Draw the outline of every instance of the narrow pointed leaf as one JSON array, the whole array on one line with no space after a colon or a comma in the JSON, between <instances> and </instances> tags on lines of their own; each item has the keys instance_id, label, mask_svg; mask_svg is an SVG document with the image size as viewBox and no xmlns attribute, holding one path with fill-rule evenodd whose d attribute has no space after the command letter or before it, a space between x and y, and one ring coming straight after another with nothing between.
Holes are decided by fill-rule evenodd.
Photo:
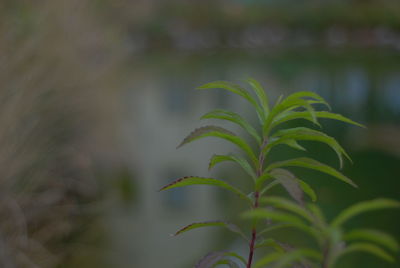
<instances>
[{"instance_id":1,"label":"narrow pointed leaf","mask_svg":"<svg viewBox=\"0 0 400 268\"><path fill-rule=\"evenodd\" d=\"M259 236L261 236L266 233L283 228L287 228L292 227L292 225L288 223L278 223L280 224L275 224L267 227L262 230L259 232L258 233Z\"/></svg>"},{"instance_id":2,"label":"narrow pointed leaf","mask_svg":"<svg viewBox=\"0 0 400 268\"><path fill-rule=\"evenodd\" d=\"M346 156L351 162L351 159L345 151L340 145L334 138L329 136L322 132L315 130L303 127L293 128L289 129L281 130L277 132L272 136L273 140L264 150L265 151L270 150L273 146L284 143L283 141L291 139L299 140L303 140L316 141L324 143L331 147L336 153L339 159L341 168L343 165L343 160L342 155Z\"/></svg>"},{"instance_id":3,"label":"narrow pointed leaf","mask_svg":"<svg viewBox=\"0 0 400 268\"><path fill-rule=\"evenodd\" d=\"M294 111L290 110L281 113L274 118L272 123L272 127L274 127L285 122L298 119L302 119L310 121L314 123L314 121L312 115L307 111ZM316 115L319 112L315 112Z\"/></svg>"},{"instance_id":4,"label":"narrow pointed leaf","mask_svg":"<svg viewBox=\"0 0 400 268\"><path fill-rule=\"evenodd\" d=\"M351 206L343 211L333 220L332 225L332 226L337 227L341 225L348 220L353 217L366 212L383 209L400 208L400 202L399 202L395 200L380 198L382 199L376 199L368 201L364 201Z\"/></svg>"},{"instance_id":5,"label":"narrow pointed leaf","mask_svg":"<svg viewBox=\"0 0 400 268\"><path fill-rule=\"evenodd\" d=\"M255 268L257 268L268 267L266 266L276 261L284 255L286 253L278 252L273 252L271 253L257 261L255 264Z\"/></svg>"},{"instance_id":6,"label":"narrow pointed leaf","mask_svg":"<svg viewBox=\"0 0 400 268\"><path fill-rule=\"evenodd\" d=\"M213 267L217 267L219 265L228 265L229 267L230 268L240 268L240 266L235 262L229 259L223 259L225 260L221 260L216 263Z\"/></svg>"},{"instance_id":7,"label":"narrow pointed leaf","mask_svg":"<svg viewBox=\"0 0 400 268\"><path fill-rule=\"evenodd\" d=\"M287 267L293 263L305 260L308 258L320 261L322 260L322 255L318 252L312 249L297 249L291 251L284 254L274 266L271 267L276 268L280 268Z\"/></svg>"},{"instance_id":8,"label":"narrow pointed leaf","mask_svg":"<svg viewBox=\"0 0 400 268\"><path fill-rule=\"evenodd\" d=\"M174 188L187 186L194 185L210 185L219 187L230 191L237 195L244 200L248 202L252 203L251 199L246 195L238 189L225 182L224 181L212 178L207 178L191 176L186 176L188 177L183 177L176 180L160 189L160 191L166 190Z\"/></svg>"},{"instance_id":9,"label":"narrow pointed leaf","mask_svg":"<svg viewBox=\"0 0 400 268\"><path fill-rule=\"evenodd\" d=\"M208 137L216 137L224 139L236 145L244 151L251 158L254 163L258 163L258 160L250 146L242 139L230 131L225 129L221 127L213 126L206 126L197 129L188 135L178 147L178 148L188 143L201 138Z\"/></svg>"},{"instance_id":10,"label":"narrow pointed leaf","mask_svg":"<svg viewBox=\"0 0 400 268\"><path fill-rule=\"evenodd\" d=\"M217 251L219 252L212 252L208 254L199 261L195 266L195 268L211 268L215 267L218 263L228 257L232 257L238 260L244 264L246 265L246 262L244 258L237 254L233 252Z\"/></svg>"},{"instance_id":11,"label":"narrow pointed leaf","mask_svg":"<svg viewBox=\"0 0 400 268\"><path fill-rule=\"evenodd\" d=\"M228 111L220 109L216 109L202 116L201 119L218 119L230 121L240 126L252 136L257 142L259 144L261 143L261 139L256 130L244 119L239 115L233 112Z\"/></svg>"},{"instance_id":12,"label":"narrow pointed leaf","mask_svg":"<svg viewBox=\"0 0 400 268\"><path fill-rule=\"evenodd\" d=\"M279 243L274 239L270 238L265 240L264 240L258 243L256 243L255 248L267 247L271 247L275 249L277 252L281 252L281 253L285 251L283 247L282 247L280 243ZM259 233L258 235L260 235Z\"/></svg>"},{"instance_id":13,"label":"narrow pointed leaf","mask_svg":"<svg viewBox=\"0 0 400 268\"><path fill-rule=\"evenodd\" d=\"M292 148L303 151L305 151L307 150L296 141L297 140L291 139L287 139L289 140L284 140L283 139L282 144L285 144Z\"/></svg>"},{"instance_id":14,"label":"narrow pointed leaf","mask_svg":"<svg viewBox=\"0 0 400 268\"><path fill-rule=\"evenodd\" d=\"M317 119L314 108L311 105L309 101L301 99L290 99L286 98L280 103L274 107L269 115L266 119L263 125L263 135L267 135L270 130L274 126L273 122L276 117L281 113L286 114L294 109L301 107L305 108L309 114L311 118L311 121L318 125Z\"/></svg>"},{"instance_id":15,"label":"narrow pointed leaf","mask_svg":"<svg viewBox=\"0 0 400 268\"><path fill-rule=\"evenodd\" d=\"M365 126L350 119L339 114L337 114L325 111L319 111L317 112L316 113L317 117L322 118L331 119L341 121L350 124L355 125L360 127L365 128Z\"/></svg>"},{"instance_id":16,"label":"narrow pointed leaf","mask_svg":"<svg viewBox=\"0 0 400 268\"><path fill-rule=\"evenodd\" d=\"M305 219L311 223L314 221L314 220L311 214L303 207L291 201L284 198L274 196L270 196L270 197L263 198L259 201L267 204L271 204L276 208L283 209L291 212L300 216Z\"/></svg>"},{"instance_id":17,"label":"narrow pointed leaf","mask_svg":"<svg viewBox=\"0 0 400 268\"><path fill-rule=\"evenodd\" d=\"M350 245L344 250L343 250L339 257L341 257L345 255L353 252L357 252L357 251L369 253L389 262L394 262L394 258L382 249L379 247L373 244L367 243L354 243Z\"/></svg>"},{"instance_id":18,"label":"narrow pointed leaf","mask_svg":"<svg viewBox=\"0 0 400 268\"><path fill-rule=\"evenodd\" d=\"M304 119L309 121L313 121L311 116L309 112L301 111L287 111L289 112L279 114L273 121L273 126L276 126L282 123L292 120L300 119ZM323 118L336 120L344 122L350 124L365 128L365 126L339 114L332 113L327 111L316 111L315 114L318 118Z\"/></svg>"},{"instance_id":19,"label":"narrow pointed leaf","mask_svg":"<svg viewBox=\"0 0 400 268\"><path fill-rule=\"evenodd\" d=\"M277 169L273 169L270 173L272 177L273 177L280 182L280 184L284 187L291 197L299 203L302 204L304 203L303 196L303 192L297 179L294 174L287 170L279 168L275 168Z\"/></svg>"},{"instance_id":20,"label":"narrow pointed leaf","mask_svg":"<svg viewBox=\"0 0 400 268\"><path fill-rule=\"evenodd\" d=\"M271 182L260 191L260 196L262 196L271 189L275 186L279 185L280 183L279 181L275 180Z\"/></svg>"},{"instance_id":21,"label":"narrow pointed leaf","mask_svg":"<svg viewBox=\"0 0 400 268\"><path fill-rule=\"evenodd\" d=\"M188 231L195 229L206 227L222 227L234 233L238 234L243 237L247 240L246 236L243 233L238 226L232 223L224 221L209 221L205 222L201 222L193 223L182 228L175 233L174 236L176 236Z\"/></svg>"},{"instance_id":22,"label":"narrow pointed leaf","mask_svg":"<svg viewBox=\"0 0 400 268\"><path fill-rule=\"evenodd\" d=\"M243 216L246 218L267 219L273 220L277 222L281 222L295 224L304 225L304 221L302 220L298 217L288 213L279 211L276 211L268 209L257 208L250 211L244 213Z\"/></svg>"},{"instance_id":23,"label":"narrow pointed leaf","mask_svg":"<svg viewBox=\"0 0 400 268\"><path fill-rule=\"evenodd\" d=\"M317 205L310 203L307 206L309 210L312 213L314 220L315 218L314 222L319 228L324 229L327 225L326 219L321 210Z\"/></svg>"},{"instance_id":24,"label":"narrow pointed leaf","mask_svg":"<svg viewBox=\"0 0 400 268\"><path fill-rule=\"evenodd\" d=\"M257 177L253 169L246 159L230 154L232 155L213 155L211 159L210 158L209 169L213 168L216 164L227 161L231 161L236 163L240 166L241 166L244 171L250 176L254 179Z\"/></svg>"},{"instance_id":25,"label":"narrow pointed leaf","mask_svg":"<svg viewBox=\"0 0 400 268\"><path fill-rule=\"evenodd\" d=\"M268 98L265 92L265 91L259 82L252 78L248 78L247 81L252 87L257 96L264 111L266 116L269 112L269 103Z\"/></svg>"},{"instance_id":26,"label":"narrow pointed leaf","mask_svg":"<svg viewBox=\"0 0 400 268\"><path fill-rule=\"evenodd\" d=\"M266 171L267 171L278 168L285 167L301 167L316 170L327 174L332 176L357 188L358 186L350 179L335 169L327 165L310 158L303 157L301 158L297 158L284 161L276 162L269 165L266 169Z\"/></svg>"},{"instance_id":27,"label":"narrow pointed leaf","mask_svg":"<svg viewBox=\"0 0 400 268\"><path fill-rule=\"evenodd\" d=\"M308 195L313 202L315 202L317 200L317 196L315 192L311 186L302 180L298 179L299 184L301 189L302 189L304 193Z\"/></svg>"},{"instance_id":28,"label":"narrow pointed leaf","mask_svg":"<svg viewBox=\"0 0 400 268\"><path fill-rule=\"evenodd\" d=\"M357 229L352 231L351 231L344 235L344 239L348 241L361 240L362 240L375 243L385 247L393 251L399 251L399 245L397 241L391 236L383 232L377 230L369 229Z\"/></svg>"},{"instance_id":29,"label":"narrow pointed leaf","mask_svg":"<svg viewBox=\"0 0 400 268\"><path fill-rule=\"evenodd\" d=\"M316 100L320 103L324 104L326 106L330 109L331 109L330 105L319 95L316 93L309 91L299 91L301 92L297 92L293 93L286 98L288 100L292 100L302 98L310 98Z\"/></svg>"},{"instance_id":30,"label":"narrow pointed leaf","mask_svg":"<svg viewBox=\"0 0 400 268\"><path fill-rule=\"evenodd\" d=\"M249 92L248 92L243 88L236 84L225 81L216 81L214 82L208 83L197 88L198 89L202 90L203 89L222 89L227 90L236 94L242 97L248 101L257 111L260 120L263 120L263 112L260 107L256 101L251 95Z\"/></svg>"}]
</instances>

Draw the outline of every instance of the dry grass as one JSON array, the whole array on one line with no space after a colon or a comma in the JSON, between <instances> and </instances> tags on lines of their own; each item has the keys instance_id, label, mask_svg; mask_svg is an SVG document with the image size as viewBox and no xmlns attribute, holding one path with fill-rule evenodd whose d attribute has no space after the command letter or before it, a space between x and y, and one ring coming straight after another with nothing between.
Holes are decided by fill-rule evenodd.
<instances>
[{"instance_id":1,"label":"dry grass","mask_svg":"<svg viewBox=\"0 0 400 268\"><path fill-rule=\"evenodd\" d=\"M80 244L80 239L90 227L95 216L89 207L99 199L100 193L93 171L97 156L105 153L112 145L113 116L116 108L113 88L118 80L116 76L122 53L116 48L112 37L94 15L91 1L76 0L60 1L46 0L34 1L10 0L0 2L0 266L5 268L14 267L65 267L83 247L89 248Z\"/></svg>"}]
</instances>

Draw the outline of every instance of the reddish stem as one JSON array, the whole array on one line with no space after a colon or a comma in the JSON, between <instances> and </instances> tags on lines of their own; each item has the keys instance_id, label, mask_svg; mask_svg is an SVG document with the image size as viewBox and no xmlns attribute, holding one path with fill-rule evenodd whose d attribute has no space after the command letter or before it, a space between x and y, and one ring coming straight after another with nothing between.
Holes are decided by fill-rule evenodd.
<instances>
[{"instance_id":1,"label":"reddish stem","mask_svg":"<svg viewBox=\"0 0 400 268\"><path fill-rule=\"evenodd\" d=\"M255 246L257 235L256 225L257 224L253 223L251 240L249 246L249 254L247 264L247 268L251 268L254 254ZM263 164L265 159L265 155L263 153L263 148L267 145L268 141L265 137L260 148L259 159L258 157L259 163L259 165L257 171L257 177L261 176L263 172ZM255 199L253 207L253 209L255 209L259 207L259 192L257 189L255 192Z\"/></svg>"},{"instance_id":2,"label":"reddish stem","mask_svg":"<svg viewBox=\"0 0 400 268\"><path fill-rule=\"evenodd\" d=\"M257 231L255 225L254 225L252 229L252 236L249 247L250 247L249 255L247 264L247 268L251 268L252 264L253 257L254 255L255 243L257 236ZM256 192L255 195L255 202L253 208L258 208L259 194L259 192Z\"/></svg>"}]
</instances>

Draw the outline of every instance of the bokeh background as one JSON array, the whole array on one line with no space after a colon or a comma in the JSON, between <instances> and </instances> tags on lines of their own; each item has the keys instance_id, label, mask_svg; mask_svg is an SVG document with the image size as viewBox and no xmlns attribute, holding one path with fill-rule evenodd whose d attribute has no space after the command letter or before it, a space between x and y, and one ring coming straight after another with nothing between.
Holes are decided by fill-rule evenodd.
<instances>
[{"instance_id":1,"label":"bokeh background","mask_svg":"<svg viewBox=\"0 0 400 268\"><path fill-rule=\"evenodd\" d=\"M323 122L324 129L341 142L353 158L354 164L346 163L344 172L361 187L357 190L320 174L302 172L303 176L316 184L319 192L319 202L329 218L353 202L380 197L400 199L400 3L396 0L355 0L351 1L307 0L212 0L192 1L132 0L0 0L0 266L5 268L24 267L93 267L178 268L192 267L196 260L212 250L233 249L246 254L246 249L228 233L215 229L199 230L177 237L169 236L179 228L194 221L236 218L235 212L242 207L233 196L206 187L190 188L162 193L156 191L172 179L186 175L221 176L238 185L245 184L242 174L229 164L223 165L211 173L207 171L208 158L214 153L224 153L233 149L230 145L210 139L191 144L177 151L176 146L193 128L210 123L197 120L201 115L213 108L229 108L255 120L250 106L239 99L220 91L196 92L195 87L214 80L228 80L240 83L249 76L256 78L264 85L271 99L297 90L311 90L320 94L332 104L334 111L365 124L369 128L361 129L329 121ZM368 214L349 224L380 228L400 240L400 212L384 211ZM356 254L340 262L340 267L400 267L363 254ZM322 146L306 142L310 154L338 167L334 154ZM297 153L282 147L276 154L278 158Z\"/></svg>"}]
</instances>

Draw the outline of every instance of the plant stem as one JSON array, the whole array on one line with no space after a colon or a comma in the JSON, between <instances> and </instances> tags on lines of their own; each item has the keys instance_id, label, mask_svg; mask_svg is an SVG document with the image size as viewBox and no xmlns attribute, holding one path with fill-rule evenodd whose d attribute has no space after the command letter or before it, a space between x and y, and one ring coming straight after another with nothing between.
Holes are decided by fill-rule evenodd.
<instances>
[{"instance_id":1,"label":"plant stem","mask_svg":"<svg viewBox=\"0 0 400 268\"><path fill-rule=\"evenodd\" d=\"M249 255L247 264L247 268L251 268L252 264L253 257L254 255L255 243L257 236L257 232L256 225L257 224L253 223L252 234L252 238L251 236ZM260 192L255 192L255 202L253 208L257 208L258 207L259 193Z\"/></svg>"},{"instance_id":2,"label":"plant stem","mask_svg":"<svg viewBox=\"0 0 400 268\"><path fill-rule=\"evenodd\" d=\"M251 268L254 254L255 246L255 242L257 238L257 234L256 223L255 221L253 222L251 240L249 246L249 254L247 264L247 268ZM265 138L260 148L259 159L259 165L257 171L257 177L261 176L263 172L263 164L265 159L265 155L262 153L263 149L267 144L267 139ZM260 194L258 190L256 190L255 193L255 199L253 207L253 209L255 209L259 207L259 200Z\"/></svg>"},{"instance_id":3,"label":"plant stem","mask_svg":"<svg viewBox=\"0 0 400 268\"><path fill-rule=\"evenodd\" d=\"M330 250L329 242L328 242L323 251L323 257L322 268L329 268L329 248Z\"/></svg>"}]
</instances>

